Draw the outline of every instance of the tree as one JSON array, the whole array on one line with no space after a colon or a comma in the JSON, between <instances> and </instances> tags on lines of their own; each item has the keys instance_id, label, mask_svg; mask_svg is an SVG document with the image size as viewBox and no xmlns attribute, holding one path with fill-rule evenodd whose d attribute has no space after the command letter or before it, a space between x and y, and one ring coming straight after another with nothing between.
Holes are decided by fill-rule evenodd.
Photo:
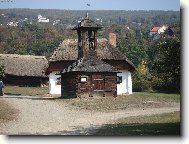
<instances>
[{"instance_id":1,"label":"tree","mask_svg":"<svg viewBox=\"0 0 189 144\"><path fill-rule=\"evenodd\" d=\"M153 80L153 88L159 90L170 92L180 92L180 47L180 39L176 38L164 38L156 47L157 51L156 52L155 58L152 66Z\"/></svg>"},{"instance_id":2,"label":"tree","mask_svg":"<svg viewBox=\"0 0 189 144\"><path fill-rule=\"evenodd\" d=\"M138 29L130 29L125 32L125 36L124 37L120 37L118 34L117 47L124 53L125 53L129 60L131 60L135 65L139 65L144 59L144 62L147 58L146 48L147 49L146 41L141 34L141 31Z\"/></svg>"},{"instance_id":3,"label":"tree","mask_svg":"<svg viewBox=\"0 0 189 144\"><path fill-rule=\"evenodd\" d=\"M138 65L137 70L138 71L134 74L133 79L133 90L136 91L149 91L151 88L151 76L148 69L145 61L143 61Z\"/></svg>"}]
</instances>

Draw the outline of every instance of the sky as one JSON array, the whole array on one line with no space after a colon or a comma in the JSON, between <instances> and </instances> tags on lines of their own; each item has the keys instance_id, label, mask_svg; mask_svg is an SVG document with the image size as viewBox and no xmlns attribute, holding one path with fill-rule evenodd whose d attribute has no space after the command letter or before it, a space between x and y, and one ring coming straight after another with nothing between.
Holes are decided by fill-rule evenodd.
<instances>
[{"instance_id":1,"label":"sky","mask_svg":"<svg viewBox=\"0 0 189 144\"><path fill-rule=\"evenodd\" d=\"M170 10L179 11L180 9L180 0L0 0L0 9L7 8L21 8L40 9L57 9L76 10L166 10L164 11ZM87 4L91 4L88 7Z\"/></svg>"}]
</instances>

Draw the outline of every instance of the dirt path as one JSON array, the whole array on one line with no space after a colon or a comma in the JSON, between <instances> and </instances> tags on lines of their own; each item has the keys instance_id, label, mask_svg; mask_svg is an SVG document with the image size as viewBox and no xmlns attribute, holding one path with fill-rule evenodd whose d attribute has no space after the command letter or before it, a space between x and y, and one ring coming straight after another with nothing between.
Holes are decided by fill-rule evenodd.
<instances>
[{"instance_id":1,"label":"dirt path","mask_svg":"<svg viewBox=\"0 0 189 144\"><path fill-rule=\"evenodd\" d=\"M180 111L180 105L178 104L172 107L157 108L149 109L136 109L131 111L125 110L111 112L105 113L107 112L98 112L83 110L77 110L72 108L68 104L64 103L60 105L55 102L49 98L41 98L26 96L4 96L1 98L19 110L19 114L16 120L0 125L0 134L11 135L41 135L87 135L92 133L96 129L101 126L105 124L111 123L115 120L120 118L133 116L157 114L174 112L175 111Z\"/></svg>"}]
</instances>

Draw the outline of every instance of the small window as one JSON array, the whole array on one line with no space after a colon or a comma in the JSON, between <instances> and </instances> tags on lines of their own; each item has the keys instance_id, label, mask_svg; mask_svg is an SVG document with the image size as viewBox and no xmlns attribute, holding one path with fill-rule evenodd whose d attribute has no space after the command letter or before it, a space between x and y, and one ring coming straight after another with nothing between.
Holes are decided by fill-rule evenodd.
<instances>
[{"instance_id":1,"label":"small window","mask_svg":"<svg viewBox=\"0 0 189 144\"><path fill-rule=\"evenodd\" d=\"M58 79L57 77L56 84L57 85L61 85L61 77L59 77Z\"/></svg>"},{"instance_id":2,"label":"small window","mask_svg":"<svg viewBox=\"0 0 189 144\"><path fill-rule=\"evenodd\" d=\"M123 83L122 82L122 76L117 76L117 84Z\"/></svg>"},{"instance_id":3,"label":"small window","mask_svg":"<svg viewBox=\"0 0 189 144\"><path fill-rule=\"evenodd\" d=\"M80 78L80 82L87 82L87 76L81 76Z\"/></svg>"}]
</instances>

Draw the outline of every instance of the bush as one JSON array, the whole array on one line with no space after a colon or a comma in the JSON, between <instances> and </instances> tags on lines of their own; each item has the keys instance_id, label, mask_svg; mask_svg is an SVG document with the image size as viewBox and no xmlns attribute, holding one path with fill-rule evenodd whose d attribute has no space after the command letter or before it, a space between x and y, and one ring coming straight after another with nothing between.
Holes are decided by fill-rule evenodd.
<instances>
[{"instance_id":1,"label":"bush","mask_svg":"<svg viewBox=\"0 0 189 144\"><path fill-rule=\"evenodd\" d=\"M143 91L147 91L151 90L151 82L148 76L144 75L141 74L137 72L134 76L133 79L133 91L139 92Z\"/></svg>"},{"instance_id":2,"label":"bush","mask_svg":"<svg viewBox=\"0 0 189 144\"><path fill-rule=\"evenodd\" d=\"M151 84L152 89L156 91L163 92L174 93L178 93L180 92L180 88L178 84L174 83L173 82L173 78L166 78L165 80L165 78L161 76L157 77L154 76L152 79Z\"/></svg>"},{"instance_id":3,"label":"bush","mask_svg":"<svg viewBox=\"0 0 189 144\"><path fill-rule=\"evenodd\" d=\"M136 92L145 91L149 91L151 88L151 76L149 72L148 73L148 68L146 66L146 62L144 61L142 61L138 66L137 72L135 74L133 78L133 91L138 91Z\"/></svg>"}]
</instances>

